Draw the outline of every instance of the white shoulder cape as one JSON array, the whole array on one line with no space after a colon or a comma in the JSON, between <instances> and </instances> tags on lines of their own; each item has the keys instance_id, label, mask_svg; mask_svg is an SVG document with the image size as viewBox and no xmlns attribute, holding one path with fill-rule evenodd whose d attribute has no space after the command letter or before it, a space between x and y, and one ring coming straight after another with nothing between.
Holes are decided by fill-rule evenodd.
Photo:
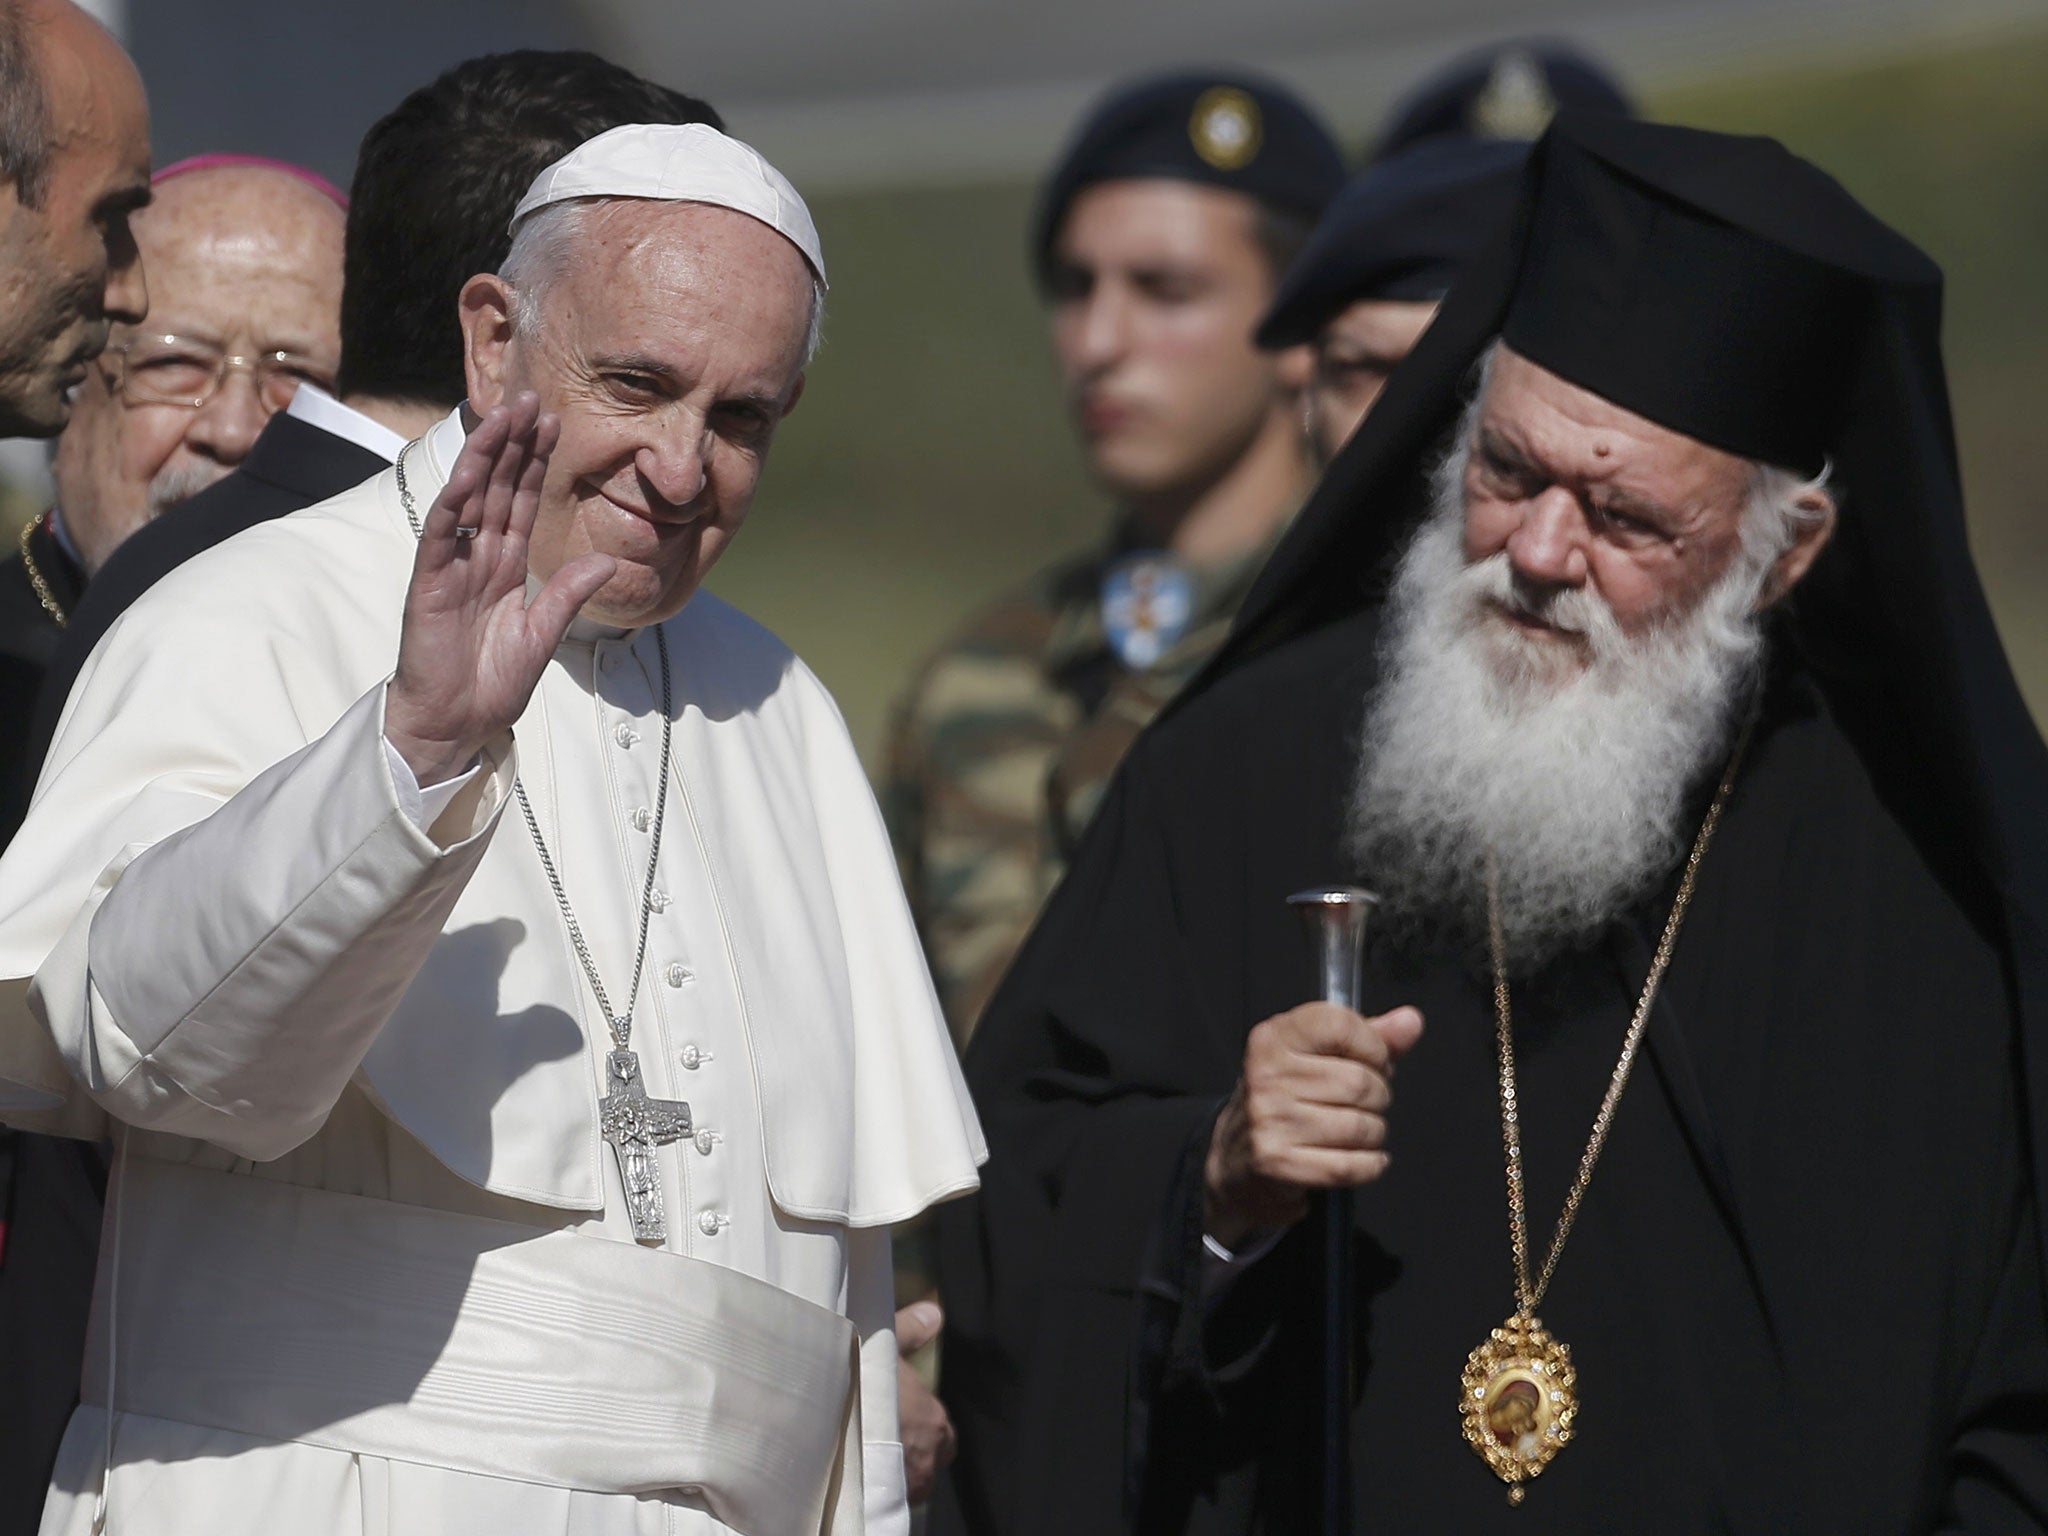
<instances>
[{"instance_id":1,"label":"white shoulder cape","mask_svg":"<svg viewBox=\"0 0 2048 1536\"><path fill-rule=\"evenodd\" d=\"M677 688L671 836L695 836L721 900L725 945L740 981L772 1198L791 1216L861 1226L895 1223L972 1186L986 1150L941 1018L876 806L835 705L808 669L764 628L705 594L666 624ZM238 536L175 571L133 606L98 647L72 692L27 823L0 863L0 1110L23 1127L99 1135L102 1113L78 1088L94 1081L84 939L98 906L136 855L204 819L284 760L380 711L361 709L391 674L414 544L389 470L345 495ZM544 1010L576 1020L586 1041L602 1029L530 845L515 820L482 827L483 854L416 976L396 979L397 1001L356 1072L358 1084L456 1174L490 1192L575 1210L602 1207L593 1053L547 1029L513 1027ZM163 920L204 930L213 901L245 903L304 886L309 847L256 846L206 868L206 884ZM548 734L587 723L545 719L544 687L514 733L517 769L544 823L559 826L576 788L553 781ZM460 440L450 418L411 457L422 506L439 489ZM301 912L277 911L295 943L346 952L346 939Z\"/></svg>"}]
</instances>

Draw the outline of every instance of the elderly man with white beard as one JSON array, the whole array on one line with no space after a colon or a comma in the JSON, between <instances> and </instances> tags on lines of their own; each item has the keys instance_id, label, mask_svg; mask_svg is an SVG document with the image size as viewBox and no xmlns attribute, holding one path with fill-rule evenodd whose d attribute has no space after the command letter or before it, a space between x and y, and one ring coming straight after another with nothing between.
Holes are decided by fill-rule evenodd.
<instances>
[{"instance_id":1,"label":"elderly man with white beard","mask_svg":"<svg viewBox=\"0 0 2048 1536\"><path fill-rule=\"evenodd\" d=\"M1322 1429L1334 1424L1355 1492L1338 1525L1361 1532L1969 1533L2048 1531L2048 1325L2038 1204L2048 1086L2048 759L2005 664L1967 553L1938 343L1939 270L1819 172L1767 141L1565 114L1533 154L1514 227L1470 270L1281 546L1217 664L1135 751L1062 890L990 1009L967 1064L994 1152L981 1195L941 1215L947 1401L962 1437L949 1514L970 1531L1294 1532L1318 1529ZM1289 895L1348 882L1379 895L1358 1011L1320 1001ZM1303 1220L1321 1190L1352 1190L1352 1395L1323 1409L1324 1223Z\"/></svg>"},{"instance_id":2,"label":"elderly man with white beard","mask_svg":"<svg viewBox=\"0 0 2048 1536\"><path fill-rule=\"evenodd\" d=\"M637 125L601 133L542 172L514 212L510 255L460 291L468 400L355 491L228 539L162 579L111 628L79 677L25 827L0 868L0 1070L10 1120L115 1140L91 1351L42 1526L46 1533L689 1533L906 1532L888 1227L973 1184L981 1148L872 797L830 697L772 636L698 589L740 527L816 344L826 277L816 232L798 194L759 154L705 125Z\"/></svg>"}]
</instances>

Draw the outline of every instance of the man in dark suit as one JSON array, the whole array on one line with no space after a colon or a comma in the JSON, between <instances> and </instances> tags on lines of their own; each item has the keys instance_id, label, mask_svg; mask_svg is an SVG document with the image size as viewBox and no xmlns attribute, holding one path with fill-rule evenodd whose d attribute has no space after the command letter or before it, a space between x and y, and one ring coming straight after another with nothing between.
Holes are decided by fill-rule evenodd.
<instances>
[{"instance_id":1,"label":"man in dark suit","mask_svg":"<svg viewBox=\"0 0 2048 1536\"><path fill-rule=\"evenodd\" d=\"M182 561L250 526L326 499L383 470L407 440L447 414L466 393L455 297L468 277L502 264L514 204L540 170L585 140L616 125L638 122L721 122L705 103L650 83L588 53L526 51L472 59L415 92L371 129L360 150L347 219L340 367L333 395L308 382L272 417L236 471L126 538L85 585L82 570L53 564L68 618L44 682L21 771L0 811L17 825L71 684L93 645L147 587ZM36 1215L16 1223L0 1284L0 1375L20 1413L36 1422L0 1439L0 1536L34 1530L55 1451L76 1390L99 1226L99 1190L79 1167L98 1160L98 1149L0 1130L0 1158L15 1158L13 1208ZM29 534L32 555L44 549L47 519ZM28 713L25 698L6 715L15 724ZM0 612L10 574L0 568Z\"/></svg>"}]
</instances>

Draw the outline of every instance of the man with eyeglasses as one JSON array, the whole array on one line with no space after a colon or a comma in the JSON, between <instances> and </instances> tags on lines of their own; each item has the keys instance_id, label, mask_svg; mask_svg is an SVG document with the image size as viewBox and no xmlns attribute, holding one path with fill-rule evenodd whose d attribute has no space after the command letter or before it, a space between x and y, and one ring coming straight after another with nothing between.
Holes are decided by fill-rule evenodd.
<instances>
[{"instance_id":1,"label":"man with eyeglasses","mask_svg":"<svg viewBox=\"0 0 2048 1536\"><path fill-rule=\"evenodd\" d=\"M225 476L244 459L273 413L287 406L300 382L331 387L338 362L345 200L332 185L291 165L241 156L207 156L169 166L154 177L155 199L133 222L154 293L146 321L119 327L77 391L71 421L57 444L52 531L90 578L135 529Z\"/></svg>"},{"instance_id":2,"label":"man with eyeglasses","mask_svg":"<svg viewBox=\"0 0 2048 1536\"><path fill-rule=\"evenodd\" d=\"M69 390L70 417L53 449L55 505L22 529L15 554L23 581L9 584L5 710L12 737L0 763L0 847L18 825L41 753L29 728L33 702L89 581L140 527L232 472L302 382L331 385L337 361L345 198L324 180L293 165L241 156L209 156L173 164L151 178L154 200L132 218L135 245L151 279L148 311L123 315Z\"/></svg>"}]
</instances>

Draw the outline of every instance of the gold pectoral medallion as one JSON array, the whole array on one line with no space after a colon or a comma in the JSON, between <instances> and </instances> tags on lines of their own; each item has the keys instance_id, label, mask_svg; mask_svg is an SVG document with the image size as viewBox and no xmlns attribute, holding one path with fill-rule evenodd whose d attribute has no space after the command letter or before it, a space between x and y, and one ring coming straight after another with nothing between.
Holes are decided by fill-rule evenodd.
<instances>
[{"instance_id":1,"label":"gold pectoral medallion","mask_svg":"<svg viewBox=\"0 0 2048 1536\"><path fill-rule=\"evenodd\" d=\"M1489 869L1488 904L1500 1075L1499 1082L1511 1250L1517 1308L1469 1357L1463 1374L1460 1407L1465 1439L1509 1489L1509 1504L1519 1506L1526 1495L1525 1483L1539 1476L1574 1435L1578 1406L1576 1375L1568 1348L1545 1331L1535 1311L1548 1289L1589 1185L1644 1038L1658 989L1671 960L1697 874L1729 798L1754 720L1753 715L1737 742L1686 863L1665 927L1542 1267L1532 1278L1528 1238L1521 1121L1508 972L1497 883Z\"/></svg>"},{"instance_id":2,"label":"gold pectoral medallion","mask_svg":"<svg viewBox=\"0 0 2048 1536\"><path fill-rule=\"evenodd\" d=\"M1545 1331L1538 1317L1517 1313L1498 1328L1467 1358L1460 1403L1465 1438L1498 1477L1509 1485L1508 1502L1519 1506L1525 1494L1523 1483L1540 1475L1560 1450L1572 1439L1578 1408L1575 1371L1568 1348Z\"/></svg>"}]
</instances>

